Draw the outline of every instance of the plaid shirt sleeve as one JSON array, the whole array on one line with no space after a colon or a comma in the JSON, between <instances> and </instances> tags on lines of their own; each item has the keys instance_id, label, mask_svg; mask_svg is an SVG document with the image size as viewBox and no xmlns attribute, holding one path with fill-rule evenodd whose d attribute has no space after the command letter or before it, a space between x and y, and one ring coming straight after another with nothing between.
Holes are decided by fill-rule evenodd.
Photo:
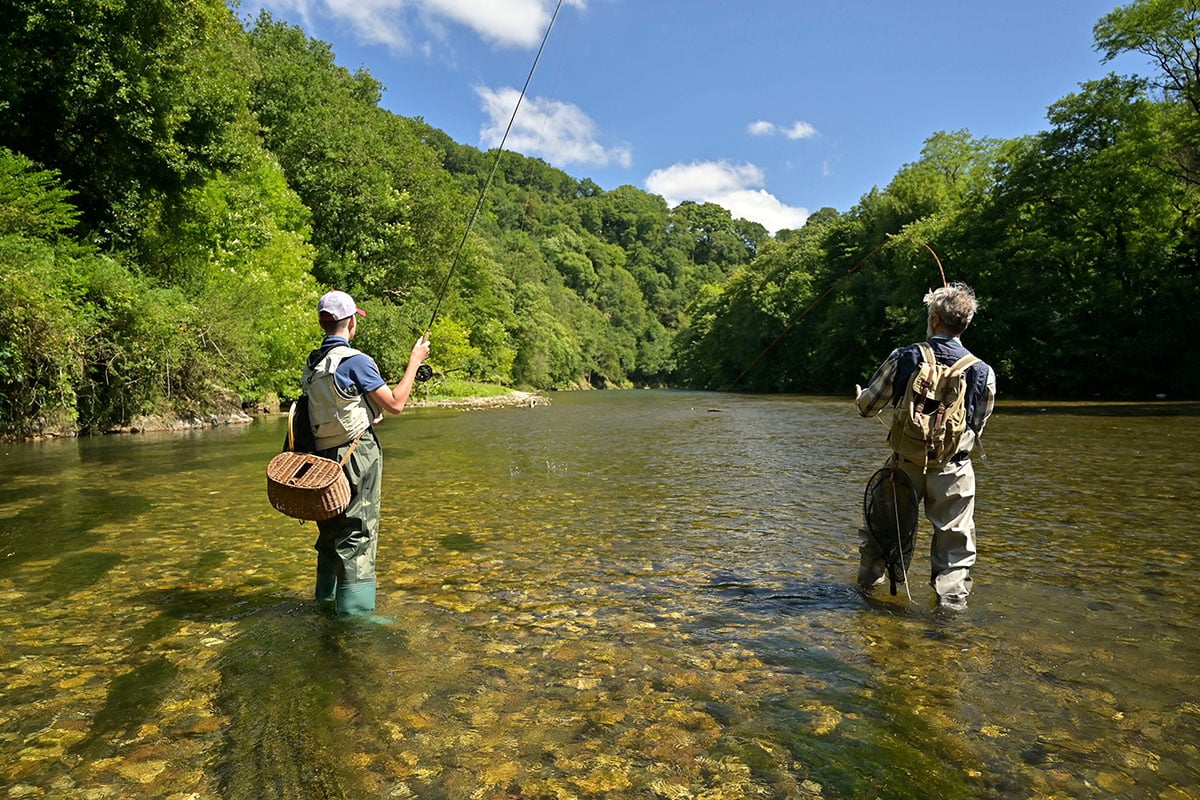
<instances>
[{"instance_id":1,"label":"plaid shirt sleeve","mask_svg":"<svg viewBox=\"0 0 1200 800\"><path fill-rule=\"evenodd\" d=\"M886 404L890 402L894 394L894 382L900 349L896 348L880 366L865 389L860 393L856 401L856 405L861 416L868 417L878 414Z\"/></svg>"},{"instance_id":2,"label":"plaid shirt sleeve","mask_svg":"<svg viewBox=\"0 0 1200 800\"><path fill-rule=\"evenodd\" d=\"M988 367L988 372L983 392L973 406L971 419L968 426L978 434L981 434L994 409L996 389L996 378L995 371Z\"/></svg>"}]
</instances>

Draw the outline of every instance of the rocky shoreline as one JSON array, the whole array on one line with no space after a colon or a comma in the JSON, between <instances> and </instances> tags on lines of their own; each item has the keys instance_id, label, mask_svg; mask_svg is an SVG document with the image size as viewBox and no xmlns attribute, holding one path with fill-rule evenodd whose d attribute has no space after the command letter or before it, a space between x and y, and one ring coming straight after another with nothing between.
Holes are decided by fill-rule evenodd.
<instances>
[{"instance_id":1,"label":"rocky shoreline","mask_svg":"<svg viewBox=\"0 0 1200 800\"><path fill-rule=\"evenodd\" d=\"M544 396L534 392L514 391L503 395L484 397L473 397L437 400L433 401L410 401L409 405L413 407L437 407L458 408L468 410L479 410L504 407L524 407L531 408L543 405L549 405L549 400Z\"/></svg>"}]
</instances>

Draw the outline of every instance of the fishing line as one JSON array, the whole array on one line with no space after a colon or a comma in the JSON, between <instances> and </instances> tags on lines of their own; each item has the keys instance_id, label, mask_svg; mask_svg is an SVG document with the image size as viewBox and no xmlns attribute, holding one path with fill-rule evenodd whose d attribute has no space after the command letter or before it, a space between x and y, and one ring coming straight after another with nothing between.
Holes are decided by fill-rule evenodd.
<instances>
[{"instance_id":1,"label":"fishing line","mask_svg":"<svg viewBox=\"0 0 1200 800\"><path fill-rule=\"evenodd\" d=\"M563 2L558 0L521 91L496 152L492 167L487 179L481 189L476 203L449 269L438 291L437 298L425 335L427 338L436 319L450 281L460 260L471 230L483 206L487 192L491 185L498 168L505 144L514 124L519 109L526 94Z\"/></svg>"},{"instance_id":2,"label":"fishing line","mask_svg":"<svg viewBox=\"0 0 1200 800\"><path fill-rule=\"evenodd\" d=\"M779 335L774 338L722 391L728 391L742 379L759 361L783 339L786 335L793 328L827 296L839 285L857 271L872 257L889 242L885 241L874 248L862 259L854 265L802 311L799 315L789 322Z\"/></svg>"},{"instance_id":3,"label":"fishing line","mask_svg":"<svg viewBox=\"0 0 1200 800\"><path fill-rule=\"evenodd\" d=\"M769 352L810 312L835 289L864 265L870 259L886 246L891 244L895 239L889 234L887 239L875 247L862 259L853 266L814 300L775 337L731 382L724 387L721 391L729 391ZM937 264L944 286L948 285L942 263L934 250L923 241L914 239L932 254Z\"/></svg>"},{"instance_id":4,"label":"fishing line","mask_svg":"<svg viewBox=\"0 0 1200 800\"><path fill-rule=\"evenodd\" d=\"M558 80L561 73L562 64L564 63L567 51L567 43L570 39L572 15L568 13L566 24L566 29L562 38L562 45L548 97L549 101L548 106L552 105L556 94ZM540 151L544 141L545 130L550 118L549 107L542 117L542 125L539 131L539 136L536 150Z\"/></svg>"},{"instance_id":5,"label":"fishing line","mask_svg":"<svg viewBox=\"0 0 1200 800\"><path fill-rule=\"evenodd\" d=\"M947 287L948 283L946 277L942 263L936 252L926 243L920 240L914 240L916 241L927 249L933 256L938 266L943 283L943 287Z\"/></svg>"}]
</instances>

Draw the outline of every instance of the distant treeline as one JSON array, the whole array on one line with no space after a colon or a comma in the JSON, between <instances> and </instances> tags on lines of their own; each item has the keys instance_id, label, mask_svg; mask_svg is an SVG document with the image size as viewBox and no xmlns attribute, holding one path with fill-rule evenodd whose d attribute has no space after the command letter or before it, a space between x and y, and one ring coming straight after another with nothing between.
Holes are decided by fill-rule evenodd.
<instances>
[{"instance_id":1,"label":"distant treeline","mask_svg":"<svg viewBox=\"0 0 1200 800\"><path fill-rule=\"evenodd\" d=\"M312 308L325 287L352 291L369 314L356 343L376 355L385 374L399 376L412 342L428 323L439 288L456 263L433 333L435 368L442 374L529 388L682 386L780 392L846 392L897 344L919 337L924 327L920 296L946 276L975 286L982 308L967 344L996 367L1005 393L1051 397L1197 397L1200 365L1186 338L1197 326L1197 184L1200 174L1200 22L1191 2L1134 2L1096 23L1098 58L1141 51L1159 72L1149 77L1109 75L1051 106L1048 131L1010 141L980 140L965 131L933 133L919 159L846 212L822 208L800 230L770 232L709 202L668 207L662 198L627 185L608 191L530 158L504 152L481 215L458 254L470 214L497 156L451 140L443 132L380 108L382 87L369 73L339 68L329 46L266 14L244 25L222 0L0 0L0 436L104 431L145 413L201 413L222 393L250 402L296 395L299 365L317 337Z\"/></svg>"}]
</instances>

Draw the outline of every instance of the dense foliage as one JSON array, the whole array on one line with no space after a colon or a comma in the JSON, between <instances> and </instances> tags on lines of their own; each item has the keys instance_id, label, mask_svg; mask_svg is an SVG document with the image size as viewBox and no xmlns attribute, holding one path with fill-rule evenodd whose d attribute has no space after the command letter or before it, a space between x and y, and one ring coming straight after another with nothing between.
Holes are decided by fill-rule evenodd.
<instances>
[{"instance_id":1,"label":"dense foliage","mask_svg":"<svg viewBox=\"0 0 1200 800\"><path fill-rule=\"evenodd\" d=\"M1130 51L1143 53L1160 73L1149 78L1113 76L1084 84L1048 109L1049 130L1012 141L977 140L965 131L933 134L917 161L904 166L885 189L871 191L847 214L825 209L812 216L801 231L780 233L748 268L698 295L678 336L678 381L695 386L763 391L839 392L863 381L893 346L917 340L924 332L923 293L942 282L939 259L948 279L965 281L977 290L982 310L966 336L968 345L997 368L1002 390L1014 395L1071 398L1194 398L1200 394L1200 356L1185 344L1200 322L1200 311L1189 301L1198 289L1200 150L1200 8L1194 0L1138 0L1107 15L1095 25L1095 44L1105 59Z\"/></svg>"},{"instance_id":2,"label":"dense foliage","mask_svg":"<svg viewBox=\"0 0 1200 800\"><path fill-rule=\"evenodd\" d=\"M1140 51L1156 68L1151 76L1113 76L1086 85L1049 108L1048 130L1013 141L979 140L964 131L933 133L918 159L846 212L822 208L801 229L774 235L712 203L667 203L630 185L606 190L534 159L461 145L425 123L380 108L381 86L370 74L339 68L330 47L265 14L243 25L222 0L0 0L0 435L109 430L144 412L201 413L222 393L257 402L295 394L299 363L315 339L312 304L327 286L353 291L370 315L358 342L398 377L413 341L430 323L440 290L447 287L434 324L435 366L443 377L542 388L680 385L760 391L838 391L861 381L891 347L921 334L923 292L946 276L975 285L983 306L968 343L996 367L1008 392L1044 396L1197 396L1200 365L1183 342L1199 320L1187 298L1197 289L1197 192L1200 185L1200 12L1185 0L1139 0L1102 18L1094 30L1102 58Z\"/></svg>"}]
</instances>

